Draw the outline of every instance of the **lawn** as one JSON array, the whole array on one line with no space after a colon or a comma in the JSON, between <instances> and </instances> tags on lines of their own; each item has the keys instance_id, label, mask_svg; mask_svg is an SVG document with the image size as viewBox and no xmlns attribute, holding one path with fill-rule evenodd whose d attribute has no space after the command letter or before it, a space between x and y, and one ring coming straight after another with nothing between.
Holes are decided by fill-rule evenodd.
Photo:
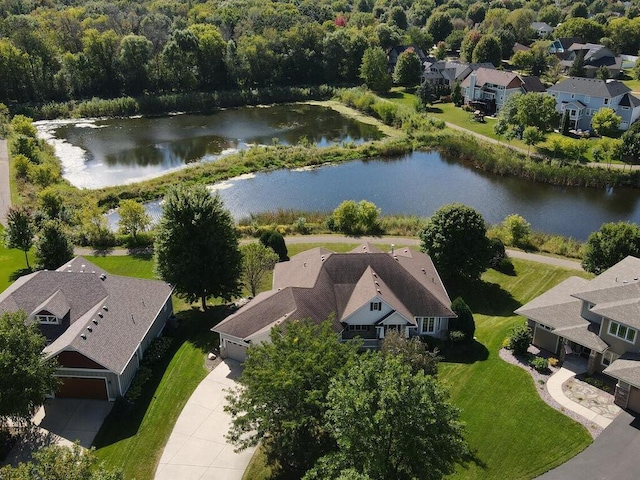
<instances>
[{"instance_id":1,"label":"lawn","mask_svg":"<svg viewBox=\"0 0 640 480\"><path fill-rule=\"evenodd\" d=\"M440 378L450 389L452 402L462 410L462 418L467 424L467 438L479 461L457 471L450 479L513 479L532 478L562 463L584 449L592 441L589 433L579 424L546 405L535 390L544 386L535 385L530 375L518 367L506 363L497 356L502 342L512 327L523 320L512 313L517 307L577 272L530 262L514 260L516 275L510 276L491 270L483 276L483 284L457 293L462 295L475 312L478 344L475 349L476 359L467 363L441 363ZM245 475L244 480L265 480L269 478L263 456L258 451Z\"/></svg>"},{"instance_id":2,"label":"lawn","mask_svg":"<svg viewBox=\"0 0 640 480\"><path fill-rule=\"evenodd\" d=\"M632 91L637 93L640 92L640 79L633 78L633 73L632 69L625 69L622 78L622 82L629 87Z\"/></svg>"},{"instance_id":3,"label":"lawn","mask_svg":"<svg viewBox=\"0 0 640 480\"><path fill-rule=\"evenodd\" d=\"M4 244L2 237L4 230L3 226L0 224L0 292L4 291L15 279L22 274L27 273L26 268L26 264L24 254L21 250L15 249L7 249ZM29 251L29 259L30 265L33 265L34 261L33 251Z\"/></svg>"}]
</instances>

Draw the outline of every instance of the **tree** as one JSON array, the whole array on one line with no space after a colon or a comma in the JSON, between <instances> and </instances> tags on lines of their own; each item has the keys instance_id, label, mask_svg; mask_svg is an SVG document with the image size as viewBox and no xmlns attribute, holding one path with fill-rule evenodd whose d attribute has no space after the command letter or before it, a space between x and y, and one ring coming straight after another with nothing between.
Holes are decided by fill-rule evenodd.
<instances>
[{"instance_id":1,"label":"tree","mask_svg":"<svg viewBox=\"0 0 640 480\"><path fill-rule=\"evenodd\" d=\"M529 236L531 232L531 228L529 222L521 216L517 214L513 214L506 217L502 223L502 227L506 235L506 239L505 240L507 244L515 246L526 246L529 241Z\"/></svg>"},{"instance_id":2,"label":"tree","mask_svg":"<svg viewBox=\"0 0 640 480\"><path fill-rule=\"evenodd\" d=\"M586 4L582 2L577 2L572 5L569 11L569 16L573 18L586 18L590 15Z\"/></svg>"},{"instance_id":3,"label":"tree","mask_svg":"<svg viewBox=\"0 0 640 480\"><path fill-rule=\"evenodd\" d=\"M606 223L602 225L599 231L590 234L586 243L582 263L582 267L587 271L595 274L599 274L617 263L629 255L640 257L640 228L636 224L624 222Z\"/></svg>"},{"instance_id":4,"label":"tree","mask_svg":"<svg viewBox=\"0 0 640 480\"><path fill-rule=\"evenodd\" d=\"M399 356L406 363L411 366L413 373L422 372L426 375L436 376L438 372L438 364L441 358L439 357L437 348L432 352L428 351L426 343L416 336L410 338L406 338L397 331L389 331L385 335L381 348L381 352L385 355L392 355Z\"/></svg>"},{"instance_id":5,"label":"tree","mask_svg":"<svg viewBox=\"0 0 640 480\"><path fill-rule=\"evenodd\" d=\"M178 186L170 189L165 197L163 212L156 231L155 250L155 267L157 275L164 280L176 286L177 293L190 302L201 299L203 310L205 310L207 297L220 297L227 301L240 293L240 277L242 269L242 257L238 247L238 242L233 221L218 195L212 196L203 185L189 186Z\"/></svg>"},{"instance_id":6,"label":"tree","mask_svg":"<svg viewBox=\"0 0 640 480\"><path fill-rule=\"evenodd\" d=\"M376 233L380 229L379 221L380 209L377 208L374 203L363 200L356 202L353 200L344 200L332 213L331 220L333 224L333 228L338 231L350 235L355 235Z\"/></svg>"},{"instance_id":7,"label":"tree","mask_svg":"<svg viewBox=\"0 0 640 480\"><path fill-rule=\"evenodd\" d=\"M57 382L54 376L56 366L54 362L44 360L43 350L46 344L46 339L41 335L37 322L32 322L26 325L26 314L22 312L3 312L0 316L0 428L6 425L7 421L28 421L42 403L46 395L56 390Z\"/></svg>"},{"instance_id":8,"label":"tree","mask_svg":"<svg viewBox=\"0 0 640 480\"><path fill-rule=\"evenodd\" d=\"M598 43L605 33L603 25L588 19L578 17L576 18L570 18L565 21L554 30L554 34L555 38L568 37L577 37L582 38L584 42Z\"/></svg>"},{"instance_id":9,"label":"tree","mask_svg":"<svg viewBox=\"0 0 640 480\"><path fill-rule=\"evenodd\" d=\"M422 81L416 91L416 95L420 101L422 105L429 105L436 101L437 97L434 89L430 82L426 81Z\"/></svg>"},{"instance_id":10,"label":"tree","mask_svg":"<svg viewBox=\"0 0 640 480\"><path fill-rule=\"evenodd\" d=\"M544 22L553 27L557 26L561 22L563 18L563 14L561 10L557 6L553 5L547 5L539 10L538 15L538 22Z\"/></svg>"},{"instance_id":11,"label":"tree","mask_svg":"<svg viewBox=\"0 0 640 480\"><path fill-rule=\"evenodd\" d=\"M440 274L447 279L465 279L476 280L487 268L491 253L486 235L486 228L483 217L475 210L460 203L453 203L442 207L433 214L420 234L421 240L421 247L432 259Z\"/></svg>"},{"instance_id":12,"label":"tree","mask_svg":"<svg viewBox=\"0 0 640 480\"><path fill-rule=\"evenodd\" d=\"M464 37L460 46L460 56L463 61L470 62L472 61L473 52L478 43L482 37L482 35L479 30L473 29L468 32Z\"/></svg>"},{"instance_id":13,"label":"tree","mask_svg":"<svg viewBox=\"0 0 640 480\"><path fill-rule=\"evenodd\" d=\"M515 326L511 330L508 339L508 349L512 350L514 355L525 355L532 340L532 333L530 328L525 324Z\"/></svg>"},{"instance_id":14,"label":"tree","mask_svg":"<svg viewBox=\"0 0 640 480\"><path fill-rule=\"evenodd\" d=\"M475 63L483 63L487 62L491 63L496 67L501 65L502 57L502 52L499 40L494 35L484 35L479 41L473 51L472 61Z\"/></svg>"},{"instance_id":15,"label":"tree","mask_svg":"<svg viewBox=\"0 0 640 480\"><path fill-rule=\"evenodd\" d=\"M465 341L469 342L473 341L475 333L475 323L472 310L470 308L463 299L462 297L457 297L452 301L451 308L455 314L456 312L457 318L449 318L449 331L459 331L465 334Z\"/></svg>"},{"instance_id":16,"label":"tree","mask_svg":"<svg viewBox=\"0 0 640 480\"><path fill-rule=\"evenodd\" d=\"M452 91L451 98L454 105L458 106L462 105L463 99L462 91L461 86L459 81L455 81Z\"/></svg>"},{"instance_id":17,"label":"tree","mask_svg":"<svg viewBox=\"0 0 640 480\"><path fill-rule=\"evenodd\" d=\"M530 151L531 147L544 140L545 137L543 132L538 128L534 126L528 126L524 129L522 138L524 143L529 147L527 153L530 157Z\"/></svg>"},{"instance_id":18,"label":"tree","mask_svg":"<svg viewBox=\"0 0 640 480\"><path fill-rule=\"evenodd\" d=\"M37 480L41 479L54 480L124 480L123 472L116 470L108 470L102 465L96 465L97 460L93 450L84 450L79 445L75 444L70 447L59 445L49 445L33 453L31 461L20 463L17 467L7 466L0 470L0 478L7 480Z\"/></svg>"},{"instance_id":19,"label":"tree","mask_svg":"<svg viewBox=\"0 0 640 480\"><path fill-rule=\"evenodd\" d=\"M126 235L131 234L135 243L137 241L137 233L144 231L150 226L152 221L144 206L135 200L127 199L121 201L118 209L119 217L118 225L120 232Z\"/></svg>"},{"instance_id":20,"label":"tree","mask_svg":"<svg viewBox=\"0 0 640 480\"><path fill-rule=\"evenodd\" d=\"M153 46L152 42L143 36L131 34L122 38L120 43L119 64L123 80L125 91L134 95L139 94L145 90L150 84L149 73L149 63L152 56Z\"/></svg>"},{"instance_id":21,"label":"tree","mask_svg":"<svg viewBox=\"0 0 640 480\"><path fill-rule=\"evenodd\" d=\"M610 73L607 67L603 65L597 69L595 74L595 78L606 81L606 80L610 78Z\"/></svg>"},{"instance_id":22,"label":"tree","mask_svg":"<svg viewBox=\"0 0 640 480\"><path fill-rule=\"evenodd\" d=\"M230 393L225 411L231 413L232 421L227 439L241 450L261 443L270 465L279 465L283 470L300 478L316 461L319 457L332 451L335 446L332 434L323 427L330 380L354 359L361 343L355 342L341 343L333 330L331 320L316 325L308 321L296 321L271 329L271 342L256 344L249 348L240 381L241 386Z\"/></svg>"},{"instance_id":23,"label":"tree","mask_svg":"<svg viewBox=\"0 0 640 480\"><path fill-rule=\"evenodd\" d=\"M381 47L370 47L364 53L360 70L360 76L367 86L372 90L376 92L383 93L388 92L392 84L391 77L387 70L387 57L384 51Z\"/></svg>"},{"instance_id":24,"label":"tree","mask_svg":"<svg viewBox=\"0 0 640 480\"><path fill-rule=\"evenodd\" d=\"M603 136L611 136L617 132L622 118L616 114L614 110L610 108L602 108L593 115L591 125L598 135Z\"/></svg>"},{"instance_id":25,"label":"tree","mask_svg":"<svg viewBox=\"0 0 640 480\"><path fill-rule=\"evenodd\" d=\"M4 235L5 244L7 248L14 248L22 250L24 252L27 269L30 269L28 254L29 249L33 246L33 242L35 233L35 228L31 212L27 207L21 206L10 207L7 213L6 220L7 223Z\"/></svg>"},{"instance_id":26,"label":"tree","mask_svg":"<svg viewBox=\"0 0 640 480\"><path fill-rule=\"evenodd\" d=\"M576 56L567 74L571 77L583 77L586 75L586 71L584 67L584 54L581 50Z\"/></svg>"},{"instance_id":27,"label":"tree","mask_svg":"<svg viewBox=\"0 0 640 480\"><path fill-rule=\"evenodd\" d=\"M279 257L279 261L281 262L289 260L287 247L284 238L278 231L274 230L270 230L262 233L259 240L265 246L270 248L276 252Z\"/></svg>"},{"instance_id":28,"label":"tree","mask_svg":"<svg viewBox=\"0 0 640 480\"><path fill-rule=\"evenodd\" d=\"M64 226L59 220L47 220L42 226L38 234L36 245L36 260L38 268L50 270L55 270L73 258L74 255L73 246L68 236L65 231Z\"/></svg>"},{"instance_id":29,"label":"tree","mask_svg":"<svg viewBox=\"0 0 640 480\"><path fill-rule=\"evenodd\" d=\"M445 59L446 58L447 48L447 44L443 41L441 41L437 43L434 55L436 59L441 60Z\"/></svg>"},{"instance_id":30,"label":"tree","mask_svg":"<svg viewBox=\"0 0 640 480\"><path fill-rule=\"evenodd\" d=\"M426 27L428 32L432 37L435 42L444 41L454 28L451 17L448 13L438 12L432 14L427 22Z\"/></svg>"},{"instance_id":31,"label":"tree","mask_svg":"<svg viewBox=\"0 0 640 480\"><path fill-rule=\"evenodd\" d=\"M251 291L251 295L255 297L257 290L265 275L273 269L279 258L275 251L259 242L257 243L254 242L244 245L240 248L243 260L242 267L242 275L244 283Z\"/></svg>"},{"instance_id":32,"label":"tree","mask_svg":"<svg viewBox=\"0 0 640 480\"><path fill-rule=\"evenodd\" d=\"M463 437L464 428L459 419L459 410L449 403L447 391L432 377L421 372L413 373L410 367L399 357L391 355L382 355L376 352L363 354L356 358L352 367L341 372L332 379L327 397L327 428L335 437L340 451L327 459L335 459L338 465L350 467L372 478L386 480L422 478L439 479L454 472L456 464L466 461L469 456L469 448Z\"/></svg>"},{"instance_id":33,"label":"tree","mask_svg":"<svg viewBox=\"0 0 640 480\"><path fill-rule=\"evenodd\" d=\"M393 79L396 84L406 87L412 87L419 83L422 72L422 66L419 58L412 48L408 48L399 55L393 74Z\"/></svg>"}]
</instances>

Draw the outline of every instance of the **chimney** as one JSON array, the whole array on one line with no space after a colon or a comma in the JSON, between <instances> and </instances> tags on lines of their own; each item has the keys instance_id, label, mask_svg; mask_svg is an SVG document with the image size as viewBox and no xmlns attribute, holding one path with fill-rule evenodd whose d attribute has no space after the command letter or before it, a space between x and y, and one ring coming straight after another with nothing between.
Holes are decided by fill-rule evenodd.
<instances>
[{"instance_id":1,"label":"chimney","mask_svg":"<svg viewBox=\"0 0 640 480\"><path fill-rule=\"evenodd\" d=\"M391 244L391 254L394 255L395 249L395 244Z\"/></svg>"}]
</instances>

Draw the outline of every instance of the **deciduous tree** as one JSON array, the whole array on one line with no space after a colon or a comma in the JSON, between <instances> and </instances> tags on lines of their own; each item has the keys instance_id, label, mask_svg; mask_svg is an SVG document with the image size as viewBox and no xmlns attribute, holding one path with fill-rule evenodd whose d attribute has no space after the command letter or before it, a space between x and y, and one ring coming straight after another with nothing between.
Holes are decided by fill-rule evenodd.
<instances>
[{"instance_id":1,"label":"deciduous tree","mask_svg":"<svg viewBox=\"0 0 640 480\"><path fill-rule=\"evenodd\" d=\"M524 129L522 137L523 141L528 147L527 153L530 157L530 151L531 147L543 141L545 137L543 132L538 128L534 126L528 126Z\"/></svg>"},{"instance_id":2,"label":"deciduous tree","mask_svg":"<svg viewBox=\"0 0 640 480\"><path fill-rule=\"evenodd\" d=\"M617 133L622 118L616 114L614 110L610 108L602 108L593 115L591 125L598 135L603 136L612 136L616 131Z\"/></svg>"},{"instance_id":3,"label":"deciduous tree","mask_svg":"<svg viewBox=\"0 0 640 480\"><path fill-rule=\"evenodd\" d=\"M473 51L472 60L475 63L484 63L486 62L491 63L496 67L501 65L502 57L502 52L499 40L493 35L484 35L478 42Z\"/></svg>"},{"instance_id":4,"label":"deciduous tree","mask_svg":"<svg viewBox=\"0 0 640 480\"><path fill-rule=\"evenodd\" d=\"M415 373L420 371L427 375L435 376L438 372L438 364L441 359L436 348L432 353L427 349L427 345L418 337L406 338L397 331L389 331L385 335L381 348L381 352L385 355L393 355L400 356L404 362L410 365L413 372Z\"/></svg>"},{"instance_id":5,"label":"deciduous tree","mask_svg":"<svg viewBox=\"0 0 640 480\"><path fill-rule=\"evenodd\" d=\"M419 83L422 71L422 67L420 59L413 49L409 48L401 53L398 58L393 75L393 79L396 84L406 87L413 87Z\"/></svg>"},{"instance_id":6,"label":"deciduous tree","mask_svg":"<svg viewBox=\"0 0 640 480\"><path fill-rule=\"evenodd\" d=\"M459 331L465 334L465 341L472 342L474 338L476 328L472 310L471 310L462 297L456 297L451 304L451 308L458 317L449 319L449 331Z\"/></svg>"},{"instance_id":7,"label":"deciduous tree","mask_svg":"<svg viewBox=\"0 0 640 480\"><path fill-rule=\"evenodd\" d=\"M7 225L4 234L4 238L6 247L19 249L24 252L27 270L30 268L28 256L28 251L33 245L35 231L35 227L31 212L27 207L20 206L10 207L7 213Z\"/></svg>"},{"instance_id":8,"label":"deciduous tree","mask_svg":"<svg viewBox=\"0 0 640 480\"><path fill-rule=\"evenodd\" d=\"M453 25L451 17L448 13L438 12L430 16L426 26L427 30L435 42L444 41L453 30Z\"/></svg>"},{"instance_id":9,"label":"deciduous tree","mask_svg":"<svg viewBox=\"0 0 640 480\"><path fill-rule=\"evenodd\" d=\"M606 223L602 225L599 231L590 234L586 243L584 250L582 265L584 269L591 273L598 274L609 268L629 255L640 257L640 228L636 224L624 222Z\"/></svg>"},{"instance_id":10,"label":"deciduous tree","mask_svg":"<svg viewBox=\"0 0 640 480\"><path fill-rule=\"evenodd\" d=\"M39 231L36 243L36 260L38 268L50 270L55 270L73 258L74 255L73 246L66 232L63 224L58 220L49 220L44 223Z\"/></svg>"},{"instance_id":11,"label":"deciduous tree","mask_svg":"<svg viewBox=\"0 0 640 480\"><path fill-rule=\"evenodd\" d=\"M242 276L245 286L250 289L251 295L255 297L258 288L265 275L273 269L279 258L275 251L259 242L254 242L241 246L242 259Z\"/></svg>"},{"instance_id":12,"label":"deciduous tree","mask_svg":"<svg viewBox=\"0 0 640 480\"><path fill-rule=\"evenodd\" d=\"M118 211L119 217L118 225L120 232L126 235L128 234L132 235L134 241L137 241L137 234L146 230L151 224L151 218L142 204L131 199L121 200Z\"/></svg>"},{"instance_id":13,"label":"deciduous tree","mask_svg":"<svg viewBox=\"0 0 640 480\"><path fill-rule=\"evenodd\" d=\"M367 86L372 90L376 92L385 93L390 89L392 84L391 77L387 70L387 57L384 51L381 47L370 47L364 53L360 70L360 76Z\"/></svg>"},{"instance_id":14,"label":"deciduous tree","mask_svg":"<svg viewBox=\"0 0 640 480\"><path fill-rule=\"evenodd\" d=\"M240 278L242 267L242 257L238 247L238 242L233 221L218 195L212 196L203 185L189 186L178 186L171 189L165 197L163 212L156 231L155 250L155 269L159 277L176 286L176 291L189 302L200 299L205 310L207 298L218 297L228 300L240 293Z\"/></svg>"}]
</instances>

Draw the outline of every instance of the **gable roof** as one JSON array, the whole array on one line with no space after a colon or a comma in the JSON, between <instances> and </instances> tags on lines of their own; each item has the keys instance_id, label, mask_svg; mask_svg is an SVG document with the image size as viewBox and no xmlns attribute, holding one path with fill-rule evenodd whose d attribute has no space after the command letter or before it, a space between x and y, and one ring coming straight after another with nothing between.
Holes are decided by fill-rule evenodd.
<instances>
[{"instance_id":1,"label":"gable roof","mask_svg":"<svg viewBox=\"0 0 640 480\"><path fill-rule=\"evenodd\" d=\"M172 292L173 288L165 282L127 277L108 274L82 257L77 257L56 271L38 271L17 281L0 294L0 312L23 310L30 316L44 309L57 316L60 315L66 319L59 325L42 325L41 329L51 343L43 350L49 359L66 350L76 351L118 374L122 372Z\"/></svg>"},{"instance_id":2,"label":"gable roof","mask_svg":"<svg viewBox=\"0 0 640 480\"><path fill-rule=\"evenodd\" d=\"M603 372L604 373L638 388L640 388L640 354L636 353L627 352L610 364Z\"/></svg>"},{"instance_id":3,"label":"gable roof","mask_svg":"<svg viewBox=\"0 0 640 480\"><path fill-rule=\"evenodd\" d=\"M632 90L620 81L610 79L606 81L599 79L592 78L570 77L548 88L546 92L553 92L578 94L602 98L612 98L629 92Z\"/></svg>"},{"instance_id":4,"label":"gable roof","mask_svg":"<svg viewBox=\"0 0 640 480\"><path fill-rule=\"evenodd\" d=\"M626 93L622 98L619 103L620 106L627 106L633 108L640 106L640 99L629 93Z\"/></svg>"},{"instance_id":5,"label":"gable roof","mask_svg":"<svg viewBox=\"0 0 640 480\"><path fill-rule=\"evenodd\" d=\"M344 328L341 322L375 298L385 302L395 311L413 323L416 316L454 317L449 297L431 260L426 254L406 249L397 250L392 253L385 253L365 243L348 253L336 253L318 248L307 251L292 257L290 261L277 264L274 279L273 290L261 294L211 330L247 341L251 339L255 334L280 322L308 318L319 324L334 313L334 330L339 333Z\"/></svg>"},{"instance_id":6,"label":"gable roof","mask_svg":"<svg viewBox=\"0 0 640 480\"><path fill-rule=\"evenodd\" d=\"M579 37L560 37L555 39L553 43L554 43L558 42L563 50L568 50L573 44L577 43L581 43L582 39Z\"/></svg>"},{"instance_id":7,"label":"gable roof","mask_svg":"<svg viewBox=\"0 0 640 480\"><path fill-rule=\"evenodd\" d=\"M545 22L532 22L531 26L534 30L538 30L553 31L553 27L552 27Z\"/></svg>"},{"instance_id":8,"label":"gable roof","mask_svg":"<svg viewBox=\"0 0 640 480\"><path fill-rule=\"evenodd\" d=\"M522 86L522 81L518 75L512 72L503 71L481 67L467 77L465 79L460 86L469 88L471 76L475 74L476 80L476 86L482 87L488 83L505 87L506 88L516 88Z\"/></svg>"},{"instance_id":9,"label":"gable roof","mask_svg":"<svg viewBox=\"0 0 640 480\"><path fill-rule=\"evenodd\" d=\"M522 87L525 93L536 92L541 93L546 91L546 89L539 77L535 76L523 76L519 78L521 78L522 82Z\"/></svg>"}]
</instances>

